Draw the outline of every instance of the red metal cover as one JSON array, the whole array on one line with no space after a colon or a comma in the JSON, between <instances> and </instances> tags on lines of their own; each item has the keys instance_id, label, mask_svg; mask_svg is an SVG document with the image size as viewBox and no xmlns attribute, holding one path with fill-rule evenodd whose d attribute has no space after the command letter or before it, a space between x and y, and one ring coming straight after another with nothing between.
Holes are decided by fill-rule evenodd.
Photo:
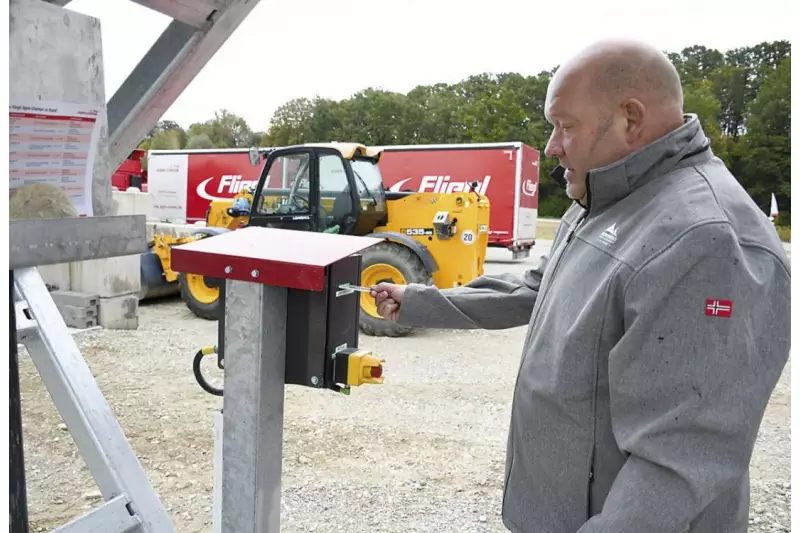
<instances>
[{"instance_id":1,"label":"red metal cover","mask_svg":"<svg viewBox=\"0 0 800 533\"><path fill-rule=\"evenodd\" d=\"M171 268L178 272L198 274L205 276L250 282L313 291L323 291L325 279L325 267L382 241L384 239L259 227L248 227L171 248Z\"/></svg>"}]
</instances>

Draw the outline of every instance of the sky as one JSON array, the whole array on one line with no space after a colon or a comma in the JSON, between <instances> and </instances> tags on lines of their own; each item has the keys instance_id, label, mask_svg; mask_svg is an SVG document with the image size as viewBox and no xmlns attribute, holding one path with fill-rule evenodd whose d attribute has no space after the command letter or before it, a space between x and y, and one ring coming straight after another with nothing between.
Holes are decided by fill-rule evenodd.
<instances>
[{"instance_id":1,"label":"sky","mask_svg":"<svg viewBox=\"0 0 800 533\"><path fill-rule=\"evenodd\" d=\"M649 42L663 50L679 52L685 46L700 45L721 50L754 45L764 41L791 40L792 20L798 16L791 0L676 0L654 3L648 7L640 0L574 1L498 0L465 6L464 0L294 0L290 1L262 0L163 116L184 126L212 118L215 110L224 109L243 117L254 131L266 131L274 110L292 98L320 96L339 100L367 87L406 92L418 85L457 81L480 72L518 72L528 76L550 69L595 40L608 37L629 37ZM170 21L168 17L129 0L73 0L65 7L101 19L107 100L111 97Z\"/></svg>"}]
</instances>

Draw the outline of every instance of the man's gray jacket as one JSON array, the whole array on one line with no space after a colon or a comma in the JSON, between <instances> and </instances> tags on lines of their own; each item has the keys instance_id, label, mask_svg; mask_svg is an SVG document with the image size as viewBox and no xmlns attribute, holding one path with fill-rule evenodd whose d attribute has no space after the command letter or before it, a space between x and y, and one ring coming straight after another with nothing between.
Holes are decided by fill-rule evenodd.
<instances>
[{"instance_id":1,"label":"man's gray jacket","mask_svg":"<svg viewBox=\"0 0 800 533\"><path fill-rule=\"evenodd\" d=\"M576 203L566 212L553 243L552 254L536 269L521 275L483 276L463 287L448 290L409 284L398 316L401 323L418 327L499 329L529 325L512 405L502 512L506 528L519 533L740 533L747 531L749 508L749 462L765 407L787 360L790 346L790 274L787 256L770 222L711 150L696 116L688 114L683 126L618 163L589 173L587 208Z\"/></svg>"}]
</instances>

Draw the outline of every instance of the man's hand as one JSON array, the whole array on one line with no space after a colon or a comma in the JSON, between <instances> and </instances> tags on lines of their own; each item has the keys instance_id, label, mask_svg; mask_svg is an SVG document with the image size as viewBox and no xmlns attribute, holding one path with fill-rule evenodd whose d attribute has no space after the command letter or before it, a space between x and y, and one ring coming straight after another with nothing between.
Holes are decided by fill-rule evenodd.
<instances>
[{"instance_id":1,"label":"man's hand","mask_svg":"<svg viewBox=\"0 0 800 533\"><path fill-rule=\"evenodd\" d=\"M384 318L391 321L396 322L399 316L400 307L405 289L405 286L398 285L384 282L382 282L372 287L370 294L375 299L378 312Z\"/></svg>"}]
</instances>

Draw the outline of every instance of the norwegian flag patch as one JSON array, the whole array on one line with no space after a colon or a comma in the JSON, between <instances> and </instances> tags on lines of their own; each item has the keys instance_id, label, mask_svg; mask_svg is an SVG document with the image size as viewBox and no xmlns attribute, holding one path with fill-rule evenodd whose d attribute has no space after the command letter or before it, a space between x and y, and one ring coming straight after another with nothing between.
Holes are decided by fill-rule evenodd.
<instances>
[{"instance_id":1,"label":"norwegian flag patch","mask_svg":"<svg viewBox=\"0 0 800 533\"><path fill-rule=\"evenodd\" d=\"M706 299L705 310L705 315L710 316L727 318L732 316L733 301L729 300L710 299Z\"/></svg>"}]
</instances>

